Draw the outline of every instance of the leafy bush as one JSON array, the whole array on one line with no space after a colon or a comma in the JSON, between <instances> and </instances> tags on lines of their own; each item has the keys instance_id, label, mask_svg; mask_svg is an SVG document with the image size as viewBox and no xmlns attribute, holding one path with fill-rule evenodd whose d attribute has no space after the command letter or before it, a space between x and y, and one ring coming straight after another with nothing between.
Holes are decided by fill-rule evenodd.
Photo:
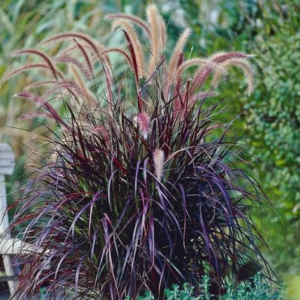
<instances>
[{"instance_id":1,"label":"leafy bush","mask_svg":"<svg viewBox=\"0 0 300 300\"><path fill-rule=\"evenodd\" d=\"M116 299L128 295L135 298L142 290L149 290L158 298L166 287L186 282L197 287L203 275L210 277L210 293L220 294L227 277L236 283L250 276L241 271L249 261L259 268L270 268L256 246L257 241L263 242L250 217L248 207L255 205L263 205L265 197L256 181L237 168L240 154L244 150L239 144L237 138L229 138L228 133L234 120L222 122L225 99L217 99L216 88L230 66L240 67L248 80L248 94L253 90L253 75L248 60L251 56L241 52L218 53L206 59L201 58L184 60L183 50L191 32L187 28L181 35L168 62L165 57L166 25L153 4L147 8L148 23L137 17L120 14L107 15L108 20L114 20L113 27L120 27L127 41L129 52L122 48L106 48L90 37L76 32L62 33L44 41L41 45L48 49L55 44L58 53L53 57L37 49L22 49L14 52L13 56L29 55L41 59L5 75L2 82L28 69L44 69L51 79L38 81L16 96L30 100L38 106L37 112L24 115L22 119L43 118L56 124L60 130L47 140L50 151L44 155L45 166L34 168L35 176L24 189L21 200L15 205L18 209L10 229L32 246L35 253L22 271L19 295L38 296L40 286L44 285L58 297L70 289L75 293L74 298ZM123 58L129 68L117 79L110 56L113 52ZM58 112L54 107L58 100L64 104L64 112ZM67 47L56 45L66 41L73 43ZM191 67L195 68L192 77L188 71ZM17 230L23 222L25 229ZM137 32L133 25L140 27ZM210 87L204 92L203 87Z\"/></svg>"}]
</instances>

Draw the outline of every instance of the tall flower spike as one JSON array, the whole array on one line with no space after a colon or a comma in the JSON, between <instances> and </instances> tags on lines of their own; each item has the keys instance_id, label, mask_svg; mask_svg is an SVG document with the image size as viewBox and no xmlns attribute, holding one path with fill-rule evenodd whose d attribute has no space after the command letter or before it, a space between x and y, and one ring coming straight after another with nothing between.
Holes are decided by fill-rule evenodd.
<instances>
[{"instance_id":1,"label":"tall flower spike","mask_svg":"<svg viewBox=\"0 0 300 300\"><path fill-rule=\"evenodd\" d=\"M161 34L160 30L161 26L160 20L158 16L158 13L156 5L152 4L151 4L147 7L146 11L148 19L149 24L150 22L151 28L151 50L149 63L147 73L148 78L151 77L154 72L155 72L156 66L160 58L159 55L159 45L161 41Z\"/></svg>"},{"instance_id":2,"label":"tall flower spike","mask_svg":"<svg viewBox=\"0 0 300 300\"><path fill-rule=\"evenodd\" d=\"M47 64L37 63L38 64L33 63L35 64L30 64L24 65L24 66L14 70L4 75L0 81L0 85L5 82L12 77L13 77L27 70L32 69L37 69L39 68L51 70L49 66ZM62 78L62 76L60 73L60 77Z\"/></svg>"},{"instance_id":3,"label":"tall flower spike","mask_svg":"<svg viewBox=\"0 0 300 300\"><path fill-rule=\"evenodd\" d=\"M130 41L134 50L135 59L137 64L138 72L138 78L142 78L143 76L144 62L144 58L141 44L140 43L138 36L135 31L132 25L127 21L123 19L119 19L119 20L114 21L112 25L112 30L117 27L123 27L124 29L127 33L130 39ZM133 62L134 58L132 58Z\"/></svg>"},{"instance_id":4,"label":"tall flower spike","mask_svg":"<svg viewBox=\"0 0 300 300\"><path fill-rule=\"evenodd\" d=\"M73 65L77 67L85 77L88 80L92 79L92 73L85 65L75 58L68 55L62 55L64 56L59 55L61 56L56 57L54 61L56 63L64 63L69 65L69 66Z\"/></svg>"},{"instance_id":5,"label":"tall flower spike","mask_svg":"<svg viewBox=\"0 0 300 300\"><path fill-rule=\"evenodd\" d=\"M200 58L194 58L196 59L192 59L188 60L182 64L181 65L176 71L176 75L174 79L177 81L181 75L183 71L190 67L194 66L198 66L204 64L205 64L210 68L214 69L219 68L219 69L222 73L222 68L218 66L213 62L209 61L211 60Z\"/></svg>"},{"instance_id":6,"label":"tall flower spike","mask_svg":"<svg viewBox=\"0 0 300 300\"><path fill-rule=\"evenodd\" d=\"M144 138L144 139L148 139L147 138L149 132L150 124L150 117L146 112L142 112L138 114L137 118L137 122L142 134Z\"/></svg>"},{"instance_id":7,"label":"tall flower spike","mask_svg":"<svg viewBox=\"0 0 300 300\"><path fill-rule=\"evenodd\" d=\"M155 170L155 174L160 182L163 172L163 167L165 159L164 151L160 149L156 149L153 153L153 157Z\"/></svg>"},{"instance_id":8,"label":"tall flower spike","mask_svg":"<svg viewBox=\"0 0 300 300\"><path fill-rule=\"evenodd\" d=\"M230 59L221 64L221 67L224 69L230 68L228 67L232 66L241 68L247 80L248 86L247 90L247 94L249 95L253 92L254 86L254 81L253 70L252 70L250 65L247 61L240 59ZM222 72L219 70L217 70L212 81L212 88L216 88L218 85Z\"/></svg>"},{"instance_id":9,"label":"tall flower spike","mask_svg":"<svg viewBox=\"0 0 300 300\"><path fill-rule=\"evenodd\" d=\"M109 59L105 55L103 58L100 53L104 51L104 47L92 38L84 34L75 32L66 32L64 33L58 34L48 39L47 39L40 43L40 46L47 47L48 47L57 43L69 40L78 40L82 41L87 44L100 61L100 62L105 64L111 67ZM77 42L78 49L81 49L79 43Z\"/></svg>"},{"instance_id":10,"label":"tall flower spike","mask_svg":"<svg viewBox=\"0 0 300 300\"><path fill-rule=\"evenodd\" d=\"M150 37L151 34L150 31L148 24L140 18L133 15L129 15L122 13L118 13L114 14L109 14L105 16L105 19L109 20L113 20L118 19L116 20L123 19L127 20L133 23L143 29L147 34Z\"/></svg>"},{"instance_id":11,"label":"tall flower spike","mask_svg":"<svg viewBox=\"0 0 300 300\"><path fill-rule=\"evenodd\" d=\"M221 63L226 61L227 60L237 58L241 59L245 59L249 58L254 57L254 55L248 54L241 52L231 52L225 53L227 52L219 52L210 57L212 61L216 62L217 63Z\"/></svg>"},{"instance_id":12,"label":"tall flower spike","mask_svg":"<svg viewBox=\"0 0 300 300\"><path fill-rule=\"evenodd\" d=\"M166 24L162 16L159 15L158 17L159 19L160 30L161 40L161 44L160 51L161 59L163 59L163 56L165 48L167 37L167 31Z\"/></svg>"},{"instance_id":13,"label":"tall flower spike","mask_svg":"<svg viewBox=\"0 0 300 300\"><path fill-rule=\"evenodd\" d=\"M191 33L192 32L190 28L186 28L181 35L176 45L172 56L170 62L169 71L169 75L171 79L172 80L176 79L174 77L177 65L181 54Z\"/></svg>"},{"instance_id":14,"label":"tall flower spike","mask_svg":"<svg viewBox=\"0 0 300 300\"><path fill-rule=\"evenodd\" d=\"M53 63L51 58L47 55L41 51L34 49L22 49L14 52L9 56L13 57L17 57L23 55L35 55L40 57L48 66L56 80L58 80L58 72L55 67Z\"/></svg>"},{"instance_id":15,"label":"tall flower spike","mask_svg":"<svg viewBox=\"0 0 300 300\"><path fill-rule=\"evenodd\" d=\"M80 75L76 69L73 65L70 65L69 68L70 68L70 72L73 74L75 83L78 85L83 92L86 103L83 104L83 106L86 104L91 111L93 107L97 107L97 101L94 96L93 94L88 88L80 76Z\"/></svg>"}]
</instances>

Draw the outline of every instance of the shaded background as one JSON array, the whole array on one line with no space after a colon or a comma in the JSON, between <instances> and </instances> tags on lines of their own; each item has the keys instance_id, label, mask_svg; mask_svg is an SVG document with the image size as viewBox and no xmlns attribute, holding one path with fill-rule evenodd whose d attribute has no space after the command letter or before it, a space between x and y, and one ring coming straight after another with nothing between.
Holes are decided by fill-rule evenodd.
<instances>
[{"instance_id":1,"label":"shaded background","mask_svg":"<svg viewBox=\"0 0 300 300\"><path fill-rule=\"evenodd\" d=\"M245 90L246 86L241 73L237 71L230 73L230 83L220 87L222 95L232 99L231 106L227 111L229 120L239 115L237 126L240 132L246 132L242 141L253 155L246 158L254 161L255 170L250 170L261 185L270 199L270 208L254 209L252 215L266 239L271 251L263 250L283 281L287 282L290 295L300 300L300 291L296 289L300 284L300 30L300 0L186 0L172 1L154 1L158 6L163 16L168 22L168 33L169 39L167 47L171 50L174 43L184 27L189 26L194 30L186 49L186 56L207 56L219 51L228 51L239 50L257 55L252 61L256 72L255 90L252 96L246 96ZM89 34L102 43L111 46L117 46L124 41L118 37L111 39L110 24L102 18L106 13L121 12L131 13L144 17L145 6L151 2L138 0L125 1L81 0L0 0L0 78L7 72L24 64L26 58L11 60L8 55L15 49L36 47L40 41L59 32L68 31L79 31ZM41 124L44 120L17 121L19 116L34 109L31 104L21 99L14 99L13 95L35 80L40 75L35 71L17 76L0 86L0 143L7 142L12 146L17 158L17 165L14 175L8 178L9 199L13 202L13 194L22 184L28 161L38 164L39 160L37 153L43 146L41 139L49 132Z\"/></svg>"}]
</instances>

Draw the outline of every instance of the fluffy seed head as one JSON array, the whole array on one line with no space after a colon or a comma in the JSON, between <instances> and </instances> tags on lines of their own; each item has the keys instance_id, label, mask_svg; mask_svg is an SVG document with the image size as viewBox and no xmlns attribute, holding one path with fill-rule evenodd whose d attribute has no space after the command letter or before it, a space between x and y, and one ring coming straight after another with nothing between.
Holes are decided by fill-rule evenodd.
<instances>
[{"instance_id":1,"label":"fluffy seed head","mask_svg":"<svg viewBox=\"0 0 300 300\"><path fill-rule=\"evenodd\" d=\"M150 117L146 112L142 112L138 114L137 118L137 122L142 134L144 138L144 139L148 139L147 138L149 132L150 124Z\"/></svg>"},{"instance_id":2,"label":"fluffy seed head","mask_svg":"<svg viewBox=\"0 0 300 300\"><path fill-rule=\"evenodd\" d=\"M161 42L160 37L161 32L160 31L160 19L158 18L158 14L156 5L152 4L150 4L147 8L146 12L147 14L149 24L150 22L151 28L151 54L149 63L148 68L148 74L146 74L150 77L154 72L156 68L156 66L159 60L159 42Z\"/></svg>"},{"instance_id":3,"label":"fluffy seed head","mask_svg":"<svg viewBox=\"0 0 300 300\"><path fill-rule=\"evenodd\" d=\"M170 62L169 73L169 77L170 75L171 79L175 79L173 77L177 66L178 64L179 58L184 49L184 48L189 37L191 33L192 32L190 28L186 28L181 35L176 45L172 56Z\"/></svg>"},{"instance_id":4,"label":"fluffy seed head","mask_svg":"<svg viewBox=\"0 0 300 300\"><path fill-rule=\"evenodd\" d=\"M157 176L158 180L161 180L163 172L163 167L165 158L164 151L160 149L156 149L153 153L153 157L155 170L155 175Z\"/></svg>"}]
</instances>

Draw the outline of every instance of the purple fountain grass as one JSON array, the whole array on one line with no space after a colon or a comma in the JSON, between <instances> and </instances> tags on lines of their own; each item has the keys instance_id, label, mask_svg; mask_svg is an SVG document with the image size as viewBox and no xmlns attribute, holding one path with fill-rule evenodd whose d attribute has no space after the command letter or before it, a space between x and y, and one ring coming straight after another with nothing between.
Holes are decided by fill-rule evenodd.
<instances>
[{"instance_id":1,"label":"purple fountain grass","mask_svg":"<svg viewBox=\"0 0 300 300\"><path fill-rule=\"evenodd\" d=\"M239 158L240 149L237 141L229 137L230 124L222 124L218 118L218 110L223 100L211 101L217 94L213 89L230 66L238 66L244 71L250 84L248 90L253 90L253 76L247 59L251 56L240 52L220 53L208 58L184 60L183 49L191 32L189 28L183 32L170 59L165 58L159 44L166 40L166 26L153 4L147 8L148 23L134 16L122 14L107 15L108 19L123 30L128 49L106 48L88 36L78 33L63 33L42 42L46 48L57 42L72 42L52 59L38 50L20 50L16 54L31 54L40 56L45 64L25 65L23 71L33 67L50 69L53 78L32 84L30 89L38 89L39 95L25 92L16 95L33 101L45 111L22 117L25 119L44 116L55 121L59 129L49 141L49 155L45 165L34 170L35 176L25 188L10 228L15 230L24 224L20 234L38 251L29 259L22 271L20 293L30 298L37 295L42 284L57 297L70 289L75 293L74 299L120 299L128 295L134 299L147 288L157 297L162 297L164 288L187 282L197 287L203 275L210 275L212 292L220 294L226 277L239 282L239 269L250 260L269 270L268 264L258 250L257 243L263 241L252 221L248 210L251 205L262 204L265 197L256 181L235 168L235 162L242 162ZM133 75L127 74L126 80L135 84L134 91L128 89L124 81L114 77L114 70L109 58L110 52L116 52L124 59ZM133 41L138 34L134 26L142 27L151 45L143 48L143 35ZM60 115L54 108L51 101L61 101L65 106L65 115ZM201 90L210 74L214 75L211 90ZM22 70L18 69L3 77L4 81ZM187 69L191 66L199 67L193 74ZM104 88L98 78L105 78Z\"/></svg>"}]
</instances>

